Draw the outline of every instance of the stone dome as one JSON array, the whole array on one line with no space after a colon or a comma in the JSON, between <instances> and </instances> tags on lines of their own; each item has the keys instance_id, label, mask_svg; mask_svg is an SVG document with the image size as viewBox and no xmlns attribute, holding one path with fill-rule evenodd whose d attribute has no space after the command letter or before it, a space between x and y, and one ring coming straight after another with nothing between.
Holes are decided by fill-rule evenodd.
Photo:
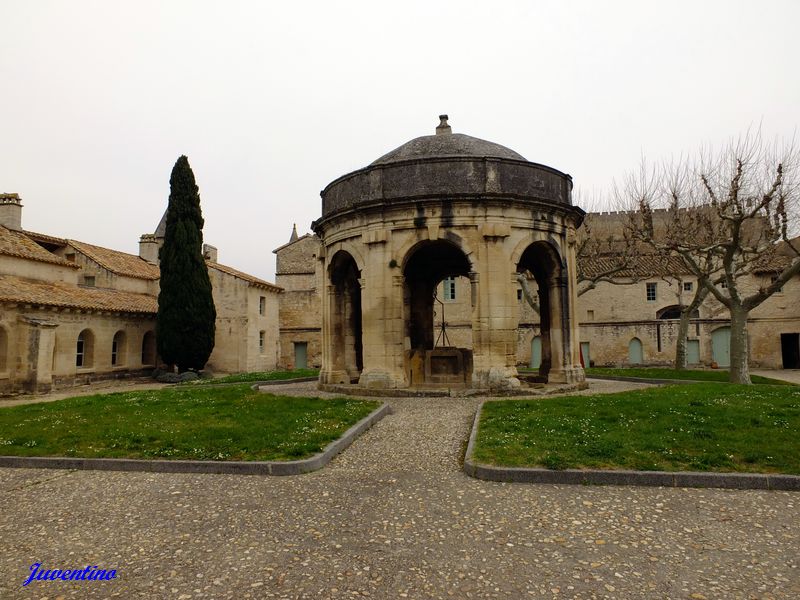
<instances>
[{"instance_id":1,"label":"stone dome","mask_svg":"<svg viewBox=\"0 0 800 600\"><path fill-rule=\"evenodd\" d=\"M453 134L446 115L440 115L440 123L436 128L436 134L415 138L377 159L366 167L340 177L329 184L322 191L322 219L317 224L338 213L403 203L456 198L486 201L493 198L539 204L571 205L572 180L569 176L553 168L528 161L515 151L496 143L462 134Z\"/></svg>"},{"instance_id":2,"label":"stone dome","mask_svg":"<svg viewBox=\"0 0 800 600\"><path fill-rule=\"evenodd\" d=\"M370 166L383 165L408 160L442 157L486 157L525 161L526 159L515 151L496 143L462 134L451 134L423 136L413 139L372 162Z\"/></svg>"}]
</instances>

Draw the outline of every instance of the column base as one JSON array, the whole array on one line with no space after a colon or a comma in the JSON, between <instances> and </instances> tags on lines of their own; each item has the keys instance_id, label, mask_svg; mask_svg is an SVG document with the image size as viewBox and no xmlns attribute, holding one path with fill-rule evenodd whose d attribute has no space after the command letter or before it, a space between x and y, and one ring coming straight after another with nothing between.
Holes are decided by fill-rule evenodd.
<instances>
[{"instance_id":1,"label":"column base","mask_svg":"<svg viewBox=\"0 0 800 600\"><path fill-rule=\"evenodd\" d=\"M492 367L486 370L474 371L472 378L472 387L477 388L489 389L491 391L505 391L516 390L521 387L521 383L517 376L516 368L510 367Z\"/></svg>"},{"instance_id":2,"label":"column base","mask_svg":"<svg viewBox=\"0 0 800 600\"><path fill-rule=\"evenodd\" d=\"M398 375L389 371L378 369L371 369L362 372L358 382L359 386L372 389L393 389L402 387L406 387L406 383L402 375Z\"/></svg>"},{"instance_id":3,"label":"column base","mask_svg":"<svg viewBox=\"0 0 800 600\"><path fill-rule=\"evenodd\" d=\"M581 367L575 367L564 369L558 369L551 367L551 368L548 374L548 383L562 383L567 384L584 382L586 378L584 369Z\"/></svg>"},{"instance_id":4,"label":"column base","mask_svg":"<svg viewBox=\"0 0 800 600\"><path fill-rule=\"evenodd\" d=\"M323 384L334 384L345 385L350 384L350 374L345 370L327 370L323 369L320 373L319 382Z\"/></svg>"}]
</instances>

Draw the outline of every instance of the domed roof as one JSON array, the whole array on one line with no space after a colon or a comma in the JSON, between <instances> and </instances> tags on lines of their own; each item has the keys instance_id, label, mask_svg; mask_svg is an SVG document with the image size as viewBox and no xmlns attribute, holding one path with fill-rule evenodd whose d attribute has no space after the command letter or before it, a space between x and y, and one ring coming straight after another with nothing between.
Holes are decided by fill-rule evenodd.
<instances>
[{"instance_id":1,"label":"domed roof","mask_svg":"<svg viewBox=\"0 0 800 600\"><path fill-rule=\"evenodd\" d=\"M436 129L436 135L423 136L413 139L372 162L369 166L375 166L415 159L468 156L473 157L489 157L525 161L526 159L515 151L496 143L462 134L453 134L450 127L447 123L448 115L440 115L440 124Z\"/></svg>"}]
</instances>

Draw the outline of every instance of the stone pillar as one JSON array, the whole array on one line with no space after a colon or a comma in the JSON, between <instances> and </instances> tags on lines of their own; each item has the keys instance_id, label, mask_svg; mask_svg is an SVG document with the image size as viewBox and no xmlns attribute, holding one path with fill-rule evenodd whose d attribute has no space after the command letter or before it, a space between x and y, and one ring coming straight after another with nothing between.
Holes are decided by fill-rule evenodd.
<instances>
[{"instance_id":1,"label":"stone pillar","mask_svg":"<svg viewBox=\"0 0 800 600\"><path fill-rule=\"evenodd\" d=\"M548 377L548 383L567 383L567 376L565 372L567 360L564 344L563 302L566 291L566 283L563 277L551 274L547 279L546 286L549 311L549 327L551 362Z\"/></svg>"},{"instance_id":2,"label":"stone pillar","mask_svg":"<svg viewBox=\"0 0 800 600\"><path fill-rule=\"evenodd\" d=\"M563 335L565 355L565 368L567 372L566 380L571 383L585 381L585 373L580 361L580 332L577 311L578 300L577 291L577 259L576 254L577 238L574 226L570 224L566 236L566 260L567 272L565 278L565 293L564 297L566 305L564 312Z\"/></svg>"},{"instance_id":3,"label":"stone pillar","mask_svg":"<svg viewBox=\"0 0 800 600\"><path fill-rule=\"evenodd\" d=\"M17 337L19 346L17 356L19 377L25 390L34 393L46 393L52 389L52 377L53 353L55 345L55 330L58 325L53 322L36 317L23 315L19 317L21 334Z\"/></svg>"},{"instance_id":4,"label":"stone pillar","mask_svg":"<svg viewBox=\"0 0 800 600\"><path fill-rule=\"evenodd\" d=\"M477 289L478 305L473 311L473 348L474 366L472 379L473 386L499 390L515 389L520 387L515 363L517 322L516 277L514 273L509 274L508 266L511 260L504 250L503 239L508 236L504 228L491 228L484 226L485 254L480 266L480 279L470 276Z\"/></svg>"},{"instance_id":5,"label":"stone pillar","mask_svg":"<svg viewBox=\"0 0 800 600\"><path fill-rule=\"evenodd\" d=\"M342 352L337 352L339 337L343 335L343 320L337 312L338 299L335 285L327 283L324 287L324 295L322 304L323 310L322 349L322 361L323 367L320 373L320 383L327 384L338 384L349 383L349 377L344 367L344 357Z\"/></svg>"}]
</instances>

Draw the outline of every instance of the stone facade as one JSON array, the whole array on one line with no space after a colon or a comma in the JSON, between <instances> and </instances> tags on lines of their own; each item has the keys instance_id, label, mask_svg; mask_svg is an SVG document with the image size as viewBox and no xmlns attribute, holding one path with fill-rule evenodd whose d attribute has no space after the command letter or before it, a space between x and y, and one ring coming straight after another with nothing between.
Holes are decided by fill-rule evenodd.
<instances>
[{"instance_id":1,"label":"stone facade","mask_svg":"<svg viewBox=\"0 0 800 600\"><path fill-rule=\"evenodd\" d=\"M322 264L319 259L321 247L319 238L308 234L298 239L294 230L291 241L275 250L276 258L276 284L284 290L279 298L280 348L279 367L287 369L299 367L320 368L322 363L321 334L322 317L321 312Z\"/></svg>"},{"instance_id":2,"label":"stone facade","mask_svg":"<svg viewBox=\"0 0 800 600\"><path fill-rule=\"evenodd\" d=\"M21 202L17 194L5 194L0 198L0 250L0 394L23 391L40 392L100 379L123 377L148 372L158 365L155 336L159 270L156 261L163 234L145 235L145 243L140 245L141 257L82 242L26 231L21 228ZM207 366L211 370L224 372L263 371L275 369L278 358L278 307L279 287L217 262L216 248L207 247L207 260L217 314L215 347Z\"/></svg>"},{"instance_id":3,"label":"stone facade","mask_svg":"<svg viewBox=\"0 0 800 600\"><path fill-rule=\"evenodd\" d=\"M690 275L677 273L673 277L654 273L639 279L617 277L615 283L599 282L597 287L577 298L577 316L584 363L599 366L668 365L673 364L679 319L669 317L669 308L690 303L698 283ZM771 297L753 311L748 325L750 362L753 367L770 368L800 368L800 352L797 348L800 332L800 275L789 281L780 292ZM689 328L690 362L700 367L725 366L724 333L730 322L727 310L710 295L701 305ZM447 343L440 344L472 349L472 321L471 284L468 277L454 277L454 298L448 298L444 281L437 286L432 329L435 343L441 332L442 314L446 323ZM517 321L515 358L517 366L539 366L541 359L541 333L539 317L525 300L519 285L513 285L517 299L513 309ZM291 346L284 346L284 315L291 315L291 326L306 330L309 346L319 343L317 312L304 310L313 300L309 297L323 286L323 275L317 267L314 276L317 282L304 281L305 296L300 304L290 295L281 296L281 328L282 360L291 360ZM317 264L322 248L318 238L309 235L302 238L305 242L291 259L293 268L310 276L311 266ZM621 227L621 214L587 214L592 221L592 234L604 238ZM747 287L751 290L768 282L771 274L767 272L752 277ZM279 257L290 248L290 244L275 250ZM536 280L529 280L529 286L536 295ZM648 300L648 283L654 291Z\"/></svg>"}]
</instances>

